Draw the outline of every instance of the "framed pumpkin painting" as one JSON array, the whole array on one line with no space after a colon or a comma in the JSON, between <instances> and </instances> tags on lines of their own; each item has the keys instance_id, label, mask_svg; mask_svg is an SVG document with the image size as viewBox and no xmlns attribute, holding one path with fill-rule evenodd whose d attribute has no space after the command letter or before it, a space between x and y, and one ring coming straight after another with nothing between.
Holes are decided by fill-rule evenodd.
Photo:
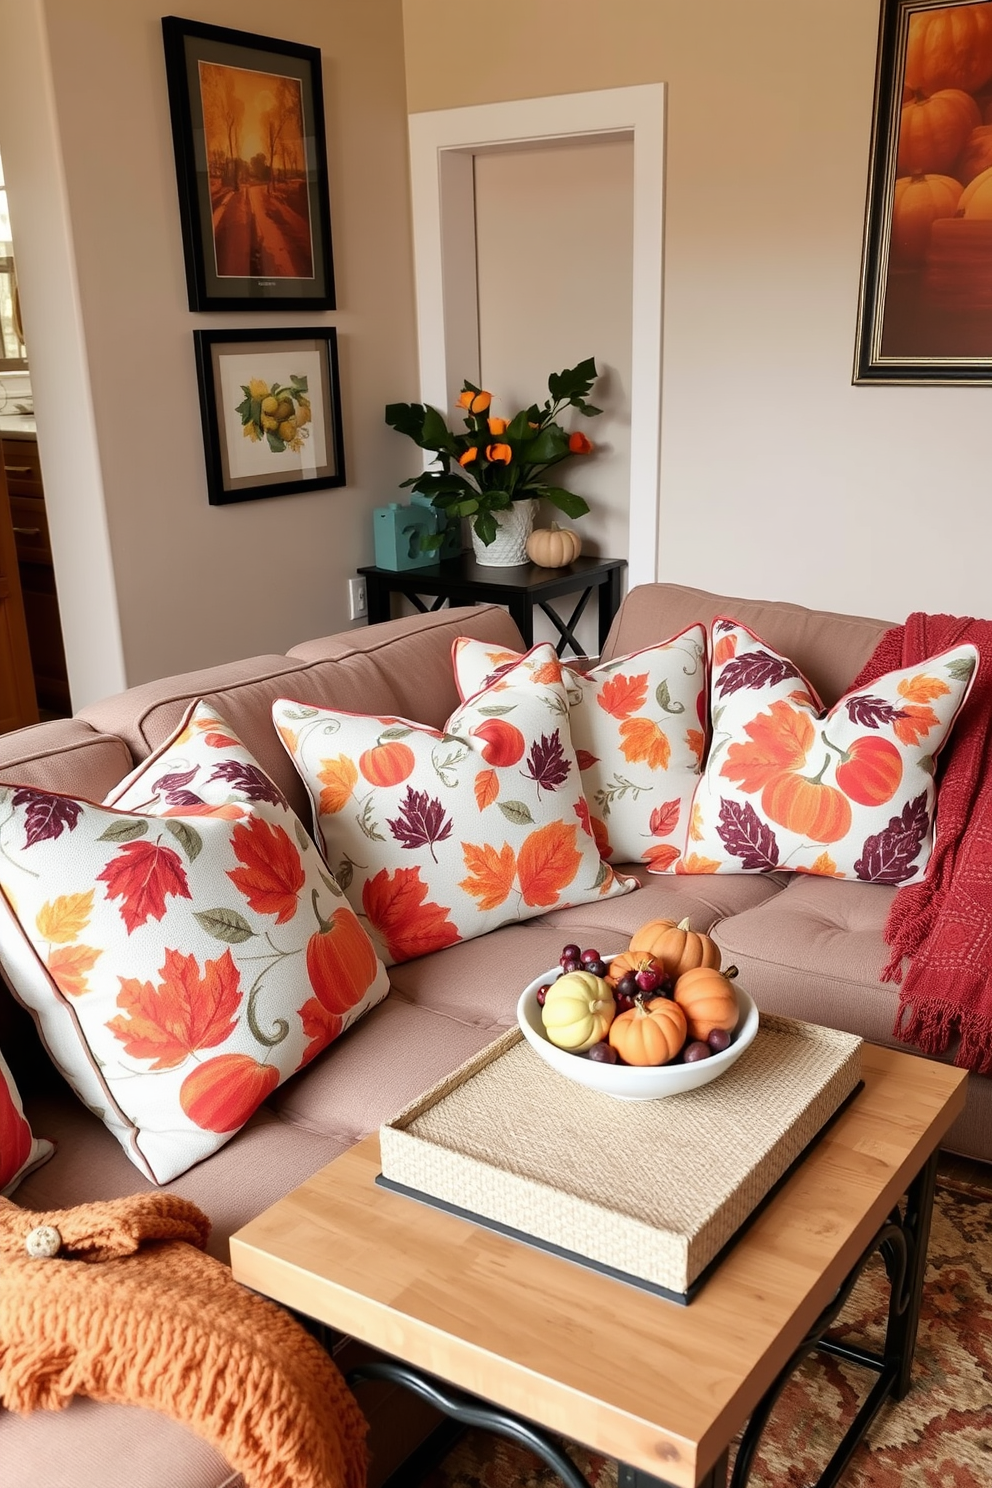
<instances>
[{"instance_id":1,"label":"framed pumpkin painting","mask_svg":"<svg viewBox=\"0 0 992 1488\"><path fill-rule=\"evenodd\" d=\"M335 309L320 52L318 48L169 16L162 23L190 310Z\"/></svg>"},{"instance_id":2,"label":"framed pumpkin painting","mask_svg":"<svg viewBox=\"0 0 992 1488\"><path fill-rule=\"evenodd\" d=\"M992 0L882 0L854 379L855 383L992 383Z\"/></svg>"}]
</instances>

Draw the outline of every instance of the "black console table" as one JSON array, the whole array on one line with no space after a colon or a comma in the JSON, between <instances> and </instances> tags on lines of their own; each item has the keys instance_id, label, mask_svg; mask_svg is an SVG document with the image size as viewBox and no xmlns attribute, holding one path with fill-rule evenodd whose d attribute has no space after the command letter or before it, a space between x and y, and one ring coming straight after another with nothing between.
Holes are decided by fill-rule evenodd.
<instances>
[{"instance_id":1,"label":"black console table","mask_svg":"<svg viewBox=\"0 0 992 1488\"><path fill-rule=\"evenodd\" d=\"M549 569L530 563L499 569L478 564L470 550L451 560L411 570L393 571L370 565L357 570L365 577L369 625L390 619L390 594L403 594L422 612L436 611L447 602L452 606L492 603L506 606L528 647L533 644L533 617L535 604L548 616L560 635L556 650L561 657L569 645L574 655L584 654L573 633L592 593L598 591L598 635L600 652L620 603L626 560L580 557L565 568ZM577 593L581 596L566 620L548 605L551 599ZM434 597L429 606L421 596Z\"/></svg>"}]
</instances>

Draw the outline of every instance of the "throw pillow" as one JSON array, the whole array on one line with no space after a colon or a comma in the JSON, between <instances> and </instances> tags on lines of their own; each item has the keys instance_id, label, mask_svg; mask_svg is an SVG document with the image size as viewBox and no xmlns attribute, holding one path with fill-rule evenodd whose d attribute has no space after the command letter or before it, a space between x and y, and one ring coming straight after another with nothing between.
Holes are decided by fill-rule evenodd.
<instances>
[{"instance_id":1,"label":"throw pillow","mask_svg":"<svg viewBox=\"0 0 992 1488\"><path fill-rule=\"evenodd\" d=\"M0 956L17 996L33 1013L51 1054L85 1104L100 1115L132 1159L154 1182L165 1183L225 1144L269 1094L386 994L389 983L366 935L295 814L223 721L198 704L170 741L115 791L113 807L23 786L2 787Z\"/></svg>"},{"instance_id":2,"label":"throw pillow","mask_svg":"<svg viewBox=\"0 0 992 1488\"><path fill-rule=\"evenodd\" d=\"M686 839L689 809L702 764L706 703L705 630L698 624L665 641L584 672L565 663L560 668L569 701L569 723L584 790L590 805L593 829L603 857L616 862L643 862L655 872L675 871ZM549 663L535 664L533 651L522 657L469 637L456 638L452 651L456 683L463 701L486 689L495 695L505 687L506 674L523 666L526 675L538 680Z\"/></svg>"},{"instance_id":3,"label":"throw pillow","mask_svg":"<svg viewBox=\"0 0 992 1488\"><path fill-rule=\"evenodd\" d=\"M21 1180L50 1157L54 1150L53 1144L45 1139L35 1138L25 1117L22 1104L9 1068L0 1053L0 1196L9 1197Z\"/></svg>"},{"instance_id":4,"label":"throw pillow","mask_svg":"<svg viewBox=\"0 0 992 1488\"><path fill-rule=\"evenodd\" d=\"M627 892L637 883L619 878L599 856L568 728L568 703L552 645L533 651L525 664L508 673L498 700L486 693L457 709L441 731L396 717L372 717L277 700L272 713L283 742L312 795L327 854L357 913L366 916L374 942L388 964L405 961L552 909ZM534 666L545 669L539 682L529 675Z\"/></svg>"},{"instance_id":5,"label":"throw pillow","mask_svg":"<svg viewBox=\"0 0 992 1488\"><path fill-rule=\"evenodd\" d=\"M979 657L974 645L959 645L919 665L886 673L863 691L848 693L827 712L796 666L736 621L719 617L713 623L711 688L712 744L693 804L685 871L702 873L792 871L892 885L910 884L923 876L932 848L935 795L934 762L967 696Z\"/></svg>"}]
</instances>

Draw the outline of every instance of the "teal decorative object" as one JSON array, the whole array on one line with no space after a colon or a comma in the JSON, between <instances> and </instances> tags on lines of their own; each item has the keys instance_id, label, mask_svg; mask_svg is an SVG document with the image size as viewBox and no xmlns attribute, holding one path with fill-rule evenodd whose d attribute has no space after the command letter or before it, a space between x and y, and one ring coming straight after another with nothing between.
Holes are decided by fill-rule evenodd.
<instances>
[{"instance_id":1,"label":"teal decorative object","mask_svg":"<svg viewBox=\"0 0 992 1488\"><path fill-rule=\"evenodd\" d=\"M396 571L404 571L431 565L446 558L457 556L461 550L460 520L447 524L444 514L434 509L427 497L415 495L408 506L396 502L374 509L373 520L375 564L380 568ZM423 551L420 540L422 535L433 535L443 532L443 542L439 551Z\"/></svg>"}]
</instances>

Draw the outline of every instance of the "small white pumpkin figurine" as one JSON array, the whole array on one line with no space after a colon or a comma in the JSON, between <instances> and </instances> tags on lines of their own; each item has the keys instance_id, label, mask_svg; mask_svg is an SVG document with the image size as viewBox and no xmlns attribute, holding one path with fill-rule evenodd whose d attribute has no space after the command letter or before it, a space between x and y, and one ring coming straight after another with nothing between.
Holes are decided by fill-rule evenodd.
<instances>
[{"instance_id":1,"label":"small white pumpkin figurine","mask_svg":"<svg viewBox=\"0 0 992 1488\"><path fill-rule=\"evenodd\" d=\"M526 549L528 557L535 563L546 568L558 568L568 566L578 557L582 546L581 538L572 530L559 528L554 522L550 529L535 529L527 540Z\"/></svg>"}]
</instances>

